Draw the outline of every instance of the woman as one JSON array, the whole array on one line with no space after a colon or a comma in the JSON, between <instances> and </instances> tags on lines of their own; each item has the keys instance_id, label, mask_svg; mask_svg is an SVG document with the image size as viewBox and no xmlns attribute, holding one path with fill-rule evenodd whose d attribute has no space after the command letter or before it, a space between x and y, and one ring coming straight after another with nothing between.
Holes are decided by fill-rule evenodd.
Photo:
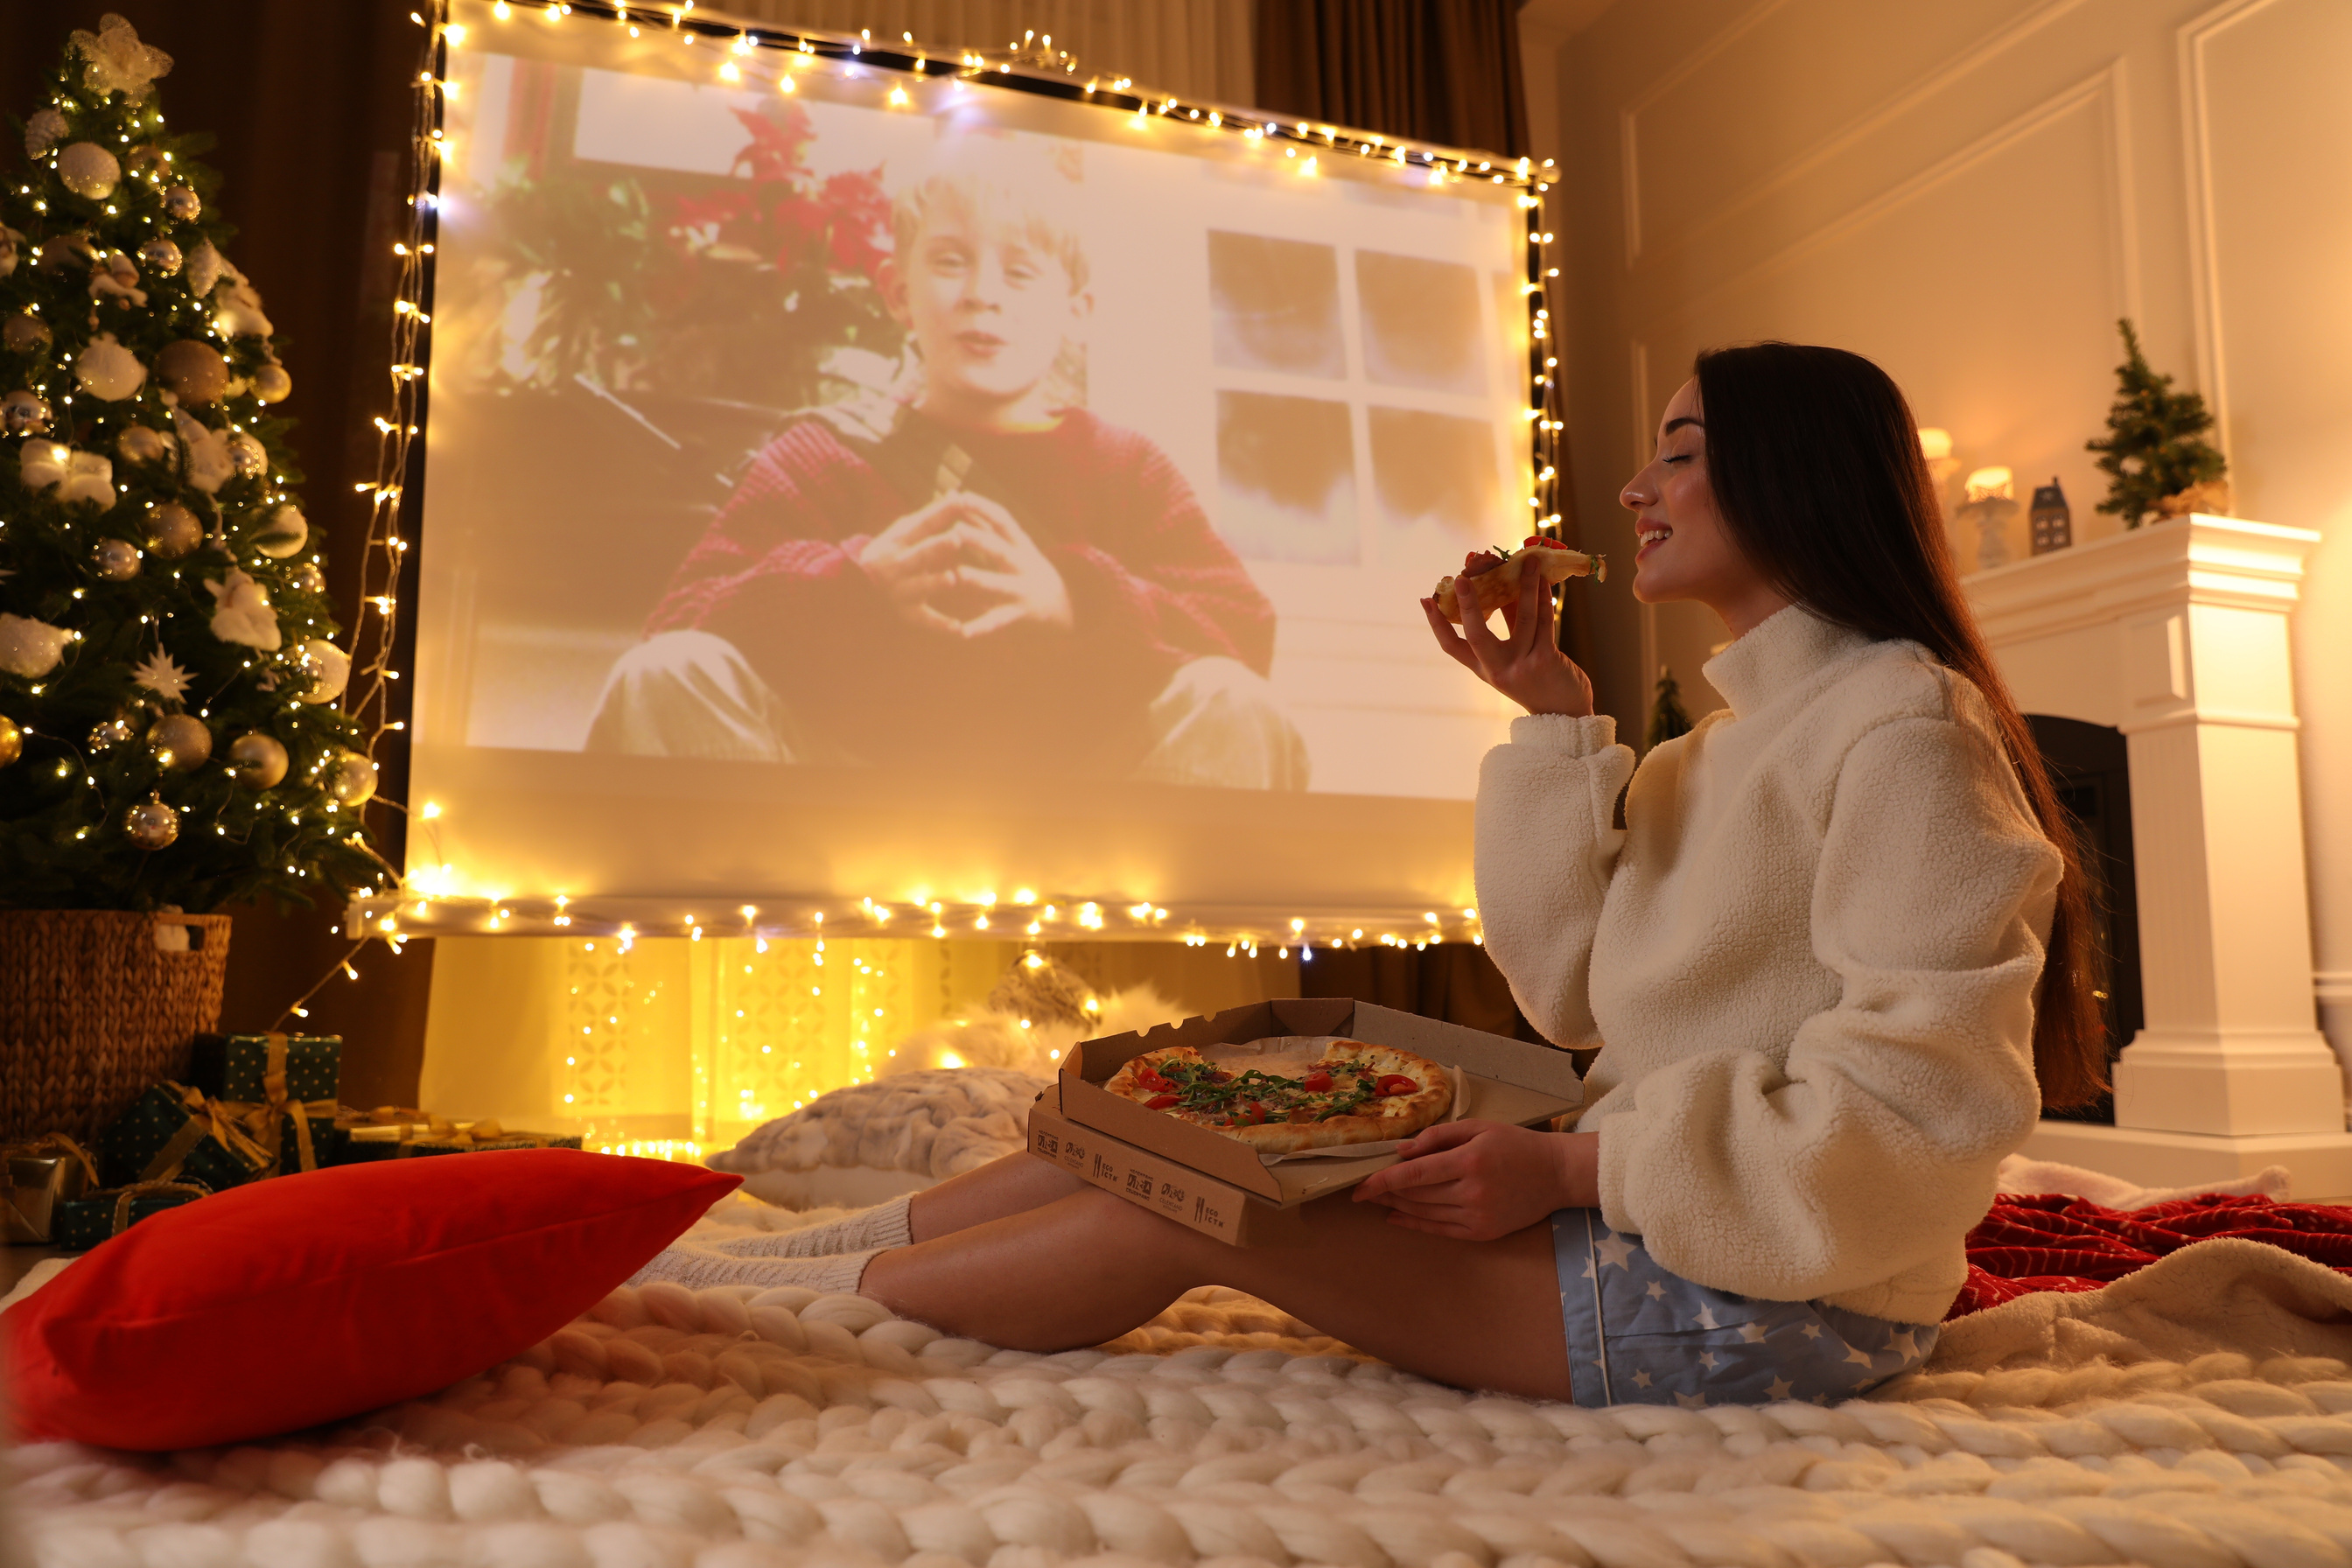
<instances>
[{"instance_id":1,"label":"woman","mask_svg":"<svg viewBox=\"0 0 2352 1568\"><path fill-rule=\"evenodd\" d=\"M1706 604L1736 639L1706 670L1731 705L1636 764L1555 638L1552 603L1530 574L1503 637L1423 605L1445 652L1528 710L1483 764L1475 871L1488 947L1529 1017L1559 1045L1601 1046L1577 1131L1559 1134L1466 1121L1423 1132L1399 1164L1308 1210L1307 1240L1281 1249L1226 1247L1020 1154L832 1227L739 1244L748 1256L804 1255L796 1281L870 1295L904 1315L1003 1346L1055 1350L1111 1339L1203 1283L1244 1289L1396 1365L1446 1382L1592 1405L1844 1397L1921 1363L1966 1272L1963 1237L1990 1204L1996 1163L2023 1141L2040 1109L2095 1094L2104 1043L2089 992L2083 889L2045 773L1961 601L1906 405L1883 371L1843 351L1769 342L1705 354L1662 416L1655 456L1622 492L1638 520L1637 598ZM709 1258L665 1269L695 1279L782 1278Z\"/></svg>"}]
</instances>

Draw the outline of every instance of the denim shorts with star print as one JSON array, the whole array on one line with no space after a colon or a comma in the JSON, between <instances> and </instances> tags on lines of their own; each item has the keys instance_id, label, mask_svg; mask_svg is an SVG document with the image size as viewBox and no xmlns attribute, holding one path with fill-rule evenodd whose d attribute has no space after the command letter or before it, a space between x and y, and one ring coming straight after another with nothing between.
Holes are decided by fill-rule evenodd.
<instances>
[{"instance_id":1,"label":"denim shorts with star print","mask_svg":"<svg viewBox=\"0 0 2352 1568\"><path fill-rule=\"evenodd\" d=\"M1659 1267L1636 1237L1615 1234L1594 1208L1556 1210L1551 1220L1574 1403L1593 1408L1620 1404L1676 1405L1690 1409L1713 1405L1759 1405L1791 1399L1834 1404L1924 1363L1939 1336L1939 1326L1889 1321L1824 1304L1751 1300L1696 1284Z\"/></svg>"}]
</instances>

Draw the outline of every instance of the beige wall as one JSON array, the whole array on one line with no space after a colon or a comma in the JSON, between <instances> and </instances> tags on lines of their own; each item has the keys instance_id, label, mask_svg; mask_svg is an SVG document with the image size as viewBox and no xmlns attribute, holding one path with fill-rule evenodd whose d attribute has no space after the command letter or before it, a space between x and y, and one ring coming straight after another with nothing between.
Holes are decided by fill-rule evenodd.
<instances>
[{"instance_id":1,"label":"beige wall","mask_svg":"<svg viewBox=\"0 0 2352 1568\"><path fill-rule=\"evenodd\" d=\"M2338 1052L2352 1050L2352 5L2336 0L1623 0L1566 28L1549 0L1537 0L1524 37L1555 121L1538 131L1566 172L1553 226L1562 232L1578 504L1587 541L1621 552L1631 547L1614 491L1644 455L1658 412L1702 346L1769 336L1833 343L1876 358L1903 384L1922 423L1950 428L1964 465L2008 464L2025 486L2058 475L2073 505L2077 541L2116 531L2084 441L2101 432L2118 353L2114 319L2134 317L2154 363L2214 402L2243 515L2324 531L2295 629L2304 776L2320 992ZM1601 597L1603 700L1624 718L1643 713L1657 664L1671 664L1697 710L1717 702L1697 674L1721 628L1694 605L1643 610L1620 590Z\"/></svg>"}]
</instances>

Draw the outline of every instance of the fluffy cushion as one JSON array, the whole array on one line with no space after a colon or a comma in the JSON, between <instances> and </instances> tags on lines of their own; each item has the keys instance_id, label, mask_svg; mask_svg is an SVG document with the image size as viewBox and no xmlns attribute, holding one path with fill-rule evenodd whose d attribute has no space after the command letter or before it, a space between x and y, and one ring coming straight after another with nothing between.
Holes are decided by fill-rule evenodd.
<instances>
[{"instance_id":1,"label":"fluffy cushion","mask_svg":"<svg viewBox=\"0 0 2352 1568\"><path fill-rule=\"evenodd\" d=\"M541 1341L623 1282L740 1180L684 1164L549 1148L344 1166L254 1184L158 1215L102 1245L0 1318L20 1434L159 1451L241 1441L339 1419L426 1394L473 1374Z\"/></svg>"},{"instance_id":2,"label":"fluffy cushion","mask_svg":"<svg viewBox=\"0 0 2352 1568\"><path fill-rule=\"evenodd\" d=\"M826 1092L804 1108L756 1128L734 1148L710 1156L710 1166L749 1176L759 1173L845 1168L918 1176L918 1187L976 1167L1022 1146L1029 1108L1049 1079L1002 1068L969 1067L915 1071Z\"/></svg>"}]
</instances>

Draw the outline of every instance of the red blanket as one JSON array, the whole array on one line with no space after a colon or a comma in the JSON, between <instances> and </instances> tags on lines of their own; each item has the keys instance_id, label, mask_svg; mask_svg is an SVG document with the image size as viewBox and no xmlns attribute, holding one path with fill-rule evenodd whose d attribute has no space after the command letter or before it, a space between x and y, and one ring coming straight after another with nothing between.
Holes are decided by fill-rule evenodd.
<instances>
[{"instance_id":1,"label":"red blanket","mask_svg":"<svg viewBox=\"0 0 2352 1568\"><path fill-rule=\"evenodd\" d=\"M2084 1291L2097 1289L2195 1241L2225 1237L2264 1242L2342 1271L2352 1272L2352 1207L2277 1202L2260 1196L2200 1196L2129 1211L2108 1210L2077 1197L2048 1195L2001 1196L1968 1238L1969 1278L1948 1315L1948 1321L2036 1291Z\"/></svg>"}]
</instances>

